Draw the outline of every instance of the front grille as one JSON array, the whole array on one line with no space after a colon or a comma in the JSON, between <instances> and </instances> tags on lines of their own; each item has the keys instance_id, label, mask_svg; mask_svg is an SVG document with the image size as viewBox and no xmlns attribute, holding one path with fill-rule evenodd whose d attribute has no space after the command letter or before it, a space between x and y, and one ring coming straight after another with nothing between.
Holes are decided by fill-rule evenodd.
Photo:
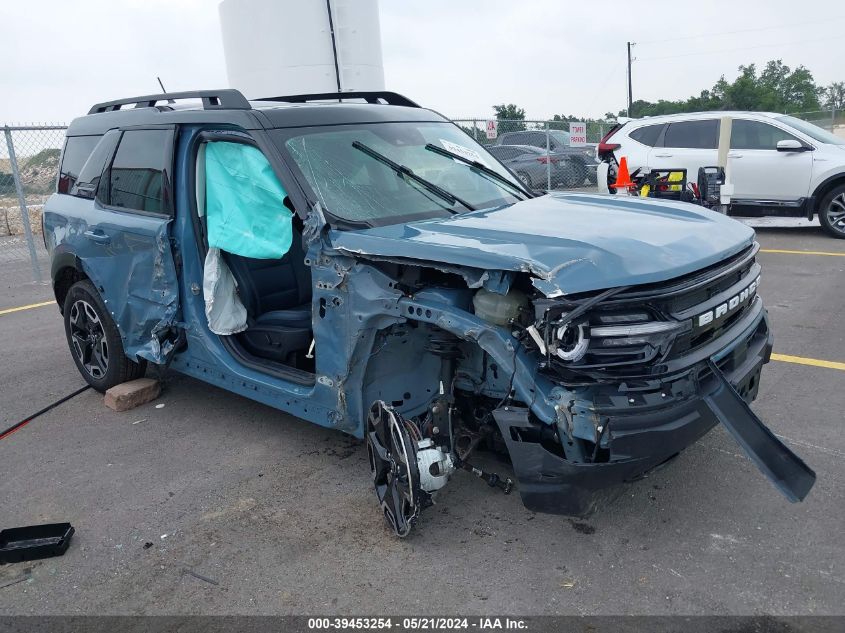
<instances>
[{"instance_id":1,"label":"front grille","mask_svg":"<svg viewBox=\"0 0 845 633\"><path fill-rule=\"evenodd\" d=\"M755 297L751 296L725 313L702 325L697 324L697 318L736 296L759 276L760 268L754 258L759 247L756 243L738 254L706 269L669 281L630 288L603 302L590 312L591 327L614 319L614 315L629 314L635 312L647 315L649 321L678 321L685 325L679 332L665 337L655 336L647 340L616 341L612 339L592 340L587 353L579 362L565 363L552 359L552 367L556 370L570 375L579 371L626 375L633 371L643 374L662 371L661 364L694 352L718 339L752 309Z\"/></svg>"},{"instance_id":2,"label":"front grille","mask_svg":"<svg viewBox=\"0 0 845 633\"><path fill-rule=\"evenodd\" d=\"M613 304L621 308L625 306L647 306L665 318L681 321L690 321L691 328L678 336L664 358L670 359L700 348L718 338L750 310L753 302L750 297L735 309L703 326L698 326L693 320L719 303L718 298L722 296L728 299L752 282L759 274L759 267L755 257L760 245L756 243L730 259L690 275L658 284L636 287L614 297Z\"/></svg>"}]
</instances>

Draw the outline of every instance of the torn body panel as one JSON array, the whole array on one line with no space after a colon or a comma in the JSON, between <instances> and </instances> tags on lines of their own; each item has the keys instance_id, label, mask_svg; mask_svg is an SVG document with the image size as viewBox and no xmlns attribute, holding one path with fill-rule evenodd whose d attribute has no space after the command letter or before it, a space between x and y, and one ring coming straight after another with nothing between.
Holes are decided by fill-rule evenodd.
<instances>
[{"instance_id":1,"label":"torn body panel","mask_svg":"<svg viewBox=\"0 0 845 633\"><path fill-rule=\"evenodd\" d=\"M613 485L639 477L668 460L700 438L720 422L731 428L732 421L746 429L751 425L752 443L767 444L752 459L792 502L806 495L815 478L811 470L766 430L746 405L756 396L762 366L770 358L772 339L765 314L760 314L750 330L746 329L717 361L707 360L697 363L680 375L643 384L604 384L576 391L568 406L573 422L572 439L563 438L563 454L539 442L538 422L528 408L507 407L494 411L493 415L511 454L523 501L528 508L536 511L581 516L589 514L603 501L614 495ZM724 393L729 388L733 393L732 404L724 404ZM777 466L787 454L791 457L789 469ZM736 408L745 410L739 417Z\"/></svg>"},{"instance_id":2,"label":"torn body panel","mask_svg":"<svg viewBox=\"0 0 845 633\"><path fill-rule=\"evenodd\" d=\"M54 258L62 252L73 252L80 263L83 271L99 290L121 335L126 354L132 359L145 359L154 363L164 364L172 351L179 306L179 282L171 237L171 219L162 215L123 213L123 225L113 223L114 212L88 200L64 196L59 205L54 194L45 206L45 230L52 234L50 247Z\"/></svg>"}]
</instances>

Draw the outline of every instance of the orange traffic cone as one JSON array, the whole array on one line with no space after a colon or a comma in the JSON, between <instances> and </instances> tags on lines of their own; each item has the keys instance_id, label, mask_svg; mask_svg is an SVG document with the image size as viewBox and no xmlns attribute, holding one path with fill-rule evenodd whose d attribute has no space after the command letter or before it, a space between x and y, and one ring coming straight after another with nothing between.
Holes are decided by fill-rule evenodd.
<instances>
[{"instance_id":1,"label":"orange traffic cone","mask_svg":"<svg viewBox=\"0 0 845 633\"><path fill-rule=\"evenodd\" d=\"M616 182L612 185L617 189L628 189L634 187L635 183L631 180L627 164L627 160L624 156L620 159Z\"/></svg>"}]
</instances>

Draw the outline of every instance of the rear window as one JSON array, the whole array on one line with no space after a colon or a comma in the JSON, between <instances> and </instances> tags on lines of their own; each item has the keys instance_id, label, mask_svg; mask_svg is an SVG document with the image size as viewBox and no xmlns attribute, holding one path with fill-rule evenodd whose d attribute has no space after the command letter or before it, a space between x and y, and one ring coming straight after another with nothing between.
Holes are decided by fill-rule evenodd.
<instances>
[{"instance_id":1,"label":"rear window","mask_svg":"<svg viewBox=\"0 0 845 633\"><path fill-rule=\"evenodd\" d=\"M58 193L69 193L76 181L82 168L88 159L101 137L97 136L73 136L66 139L60 171L57 189Z\"/></svg>"},{"instance_id":2,"label":"rear window","mask_svg":"<svg viewBox=\"0 0 845 633\"><path fill-rule=\"evenodd\" d=\"M688 121L669 124L664 136L663 147L702 149L716 149L718 144L718 121L714 120Z\"/></svg>"},{"instance_id":3,"label":"rear window","mask_svg":"<svg viewBox=\"0 0 845 633\"><path fill-rule=\"evenodd\" d=\"M652 125L641 127L631 132L629 137L645 145L653 147L657 144L658 139L665 124L655 124L657 125Z\"/></svg>"},{"instance_id":4,"label":"rear window","mask_svg":"<svg viewBox=\"0 0 845 633\"><path fill-rule=\"evenodd\" d=\"M124 132L111 166L108 181L108 190L103 197L107 204L116 207L154 213L169 213L171 208L167 186L170 169L170 162L172 131L167 129L131 130Z\"/></svg>"},{"instance_id":5,"label":"rear window","mask_svg":"<svg viewBox=\"0 0 845 633\"><path fill-rule=\"evenodd\" d=\"M501 160L510 159L514 158L518 152L515 148L503 146L492 146L487 149L492 155Z\"/></svg>"},{"instance_id":6,"label":"rear window","mask_svg":"<svg viewBox=\"0 0 845 633\"><path fill-rule=\"evenodd\" d=\"M119 130L111 130L103 136L81 169L76 181L69 191L71 195L87 198L93 198L97 191L100 179L106 165L112 157L120 135Z\"/></svg>"},{"instance_id":7,"label":"rear window","mask_svg":"<svg viewBox=\"0 0 845 633\"><path fill-rule=\"evenodd\" d=\"M568 147L571 143L571 137L569 133L564 131L557 130L553 130L549 132L550 140L551 144L561 146ZM545 143L545 134L542 134L542 142Z\"/></svg>"}]
</instances>

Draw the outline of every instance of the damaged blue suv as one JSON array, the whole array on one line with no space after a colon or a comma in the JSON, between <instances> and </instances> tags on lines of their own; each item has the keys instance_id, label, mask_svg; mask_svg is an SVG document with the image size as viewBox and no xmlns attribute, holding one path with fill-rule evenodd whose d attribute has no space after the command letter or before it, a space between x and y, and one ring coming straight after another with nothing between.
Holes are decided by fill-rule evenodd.
<instances>
[{"instance_id":1,"label":"damaged blue suv","mask_svg":"<svg viewBox=\"0 0 845 633\"><path fill-rule=\"evenodd\" d=\"M83 377L98 391L144 374L148 364L163 366L366 441L376 495L387 522L398 536L405 536L453 473L464 468L507 493L514 485L532 511L585 515L611 490L665 462L720 423L788 499L802 500L816 481L812 471L771 433L749 408L772 348L772 333L757 289L761 277L753 231L736 221L690 204L585 194L534 193L453 123L393 92L283 96L249 102L235 89L153 95L98 104L68 128L56 193L46 204L43 219L56 299L63 315L70 351ZM474 461L479 451L492 451L510 459L515 480L482 470Z\"/></svg>"}]
</instances>

